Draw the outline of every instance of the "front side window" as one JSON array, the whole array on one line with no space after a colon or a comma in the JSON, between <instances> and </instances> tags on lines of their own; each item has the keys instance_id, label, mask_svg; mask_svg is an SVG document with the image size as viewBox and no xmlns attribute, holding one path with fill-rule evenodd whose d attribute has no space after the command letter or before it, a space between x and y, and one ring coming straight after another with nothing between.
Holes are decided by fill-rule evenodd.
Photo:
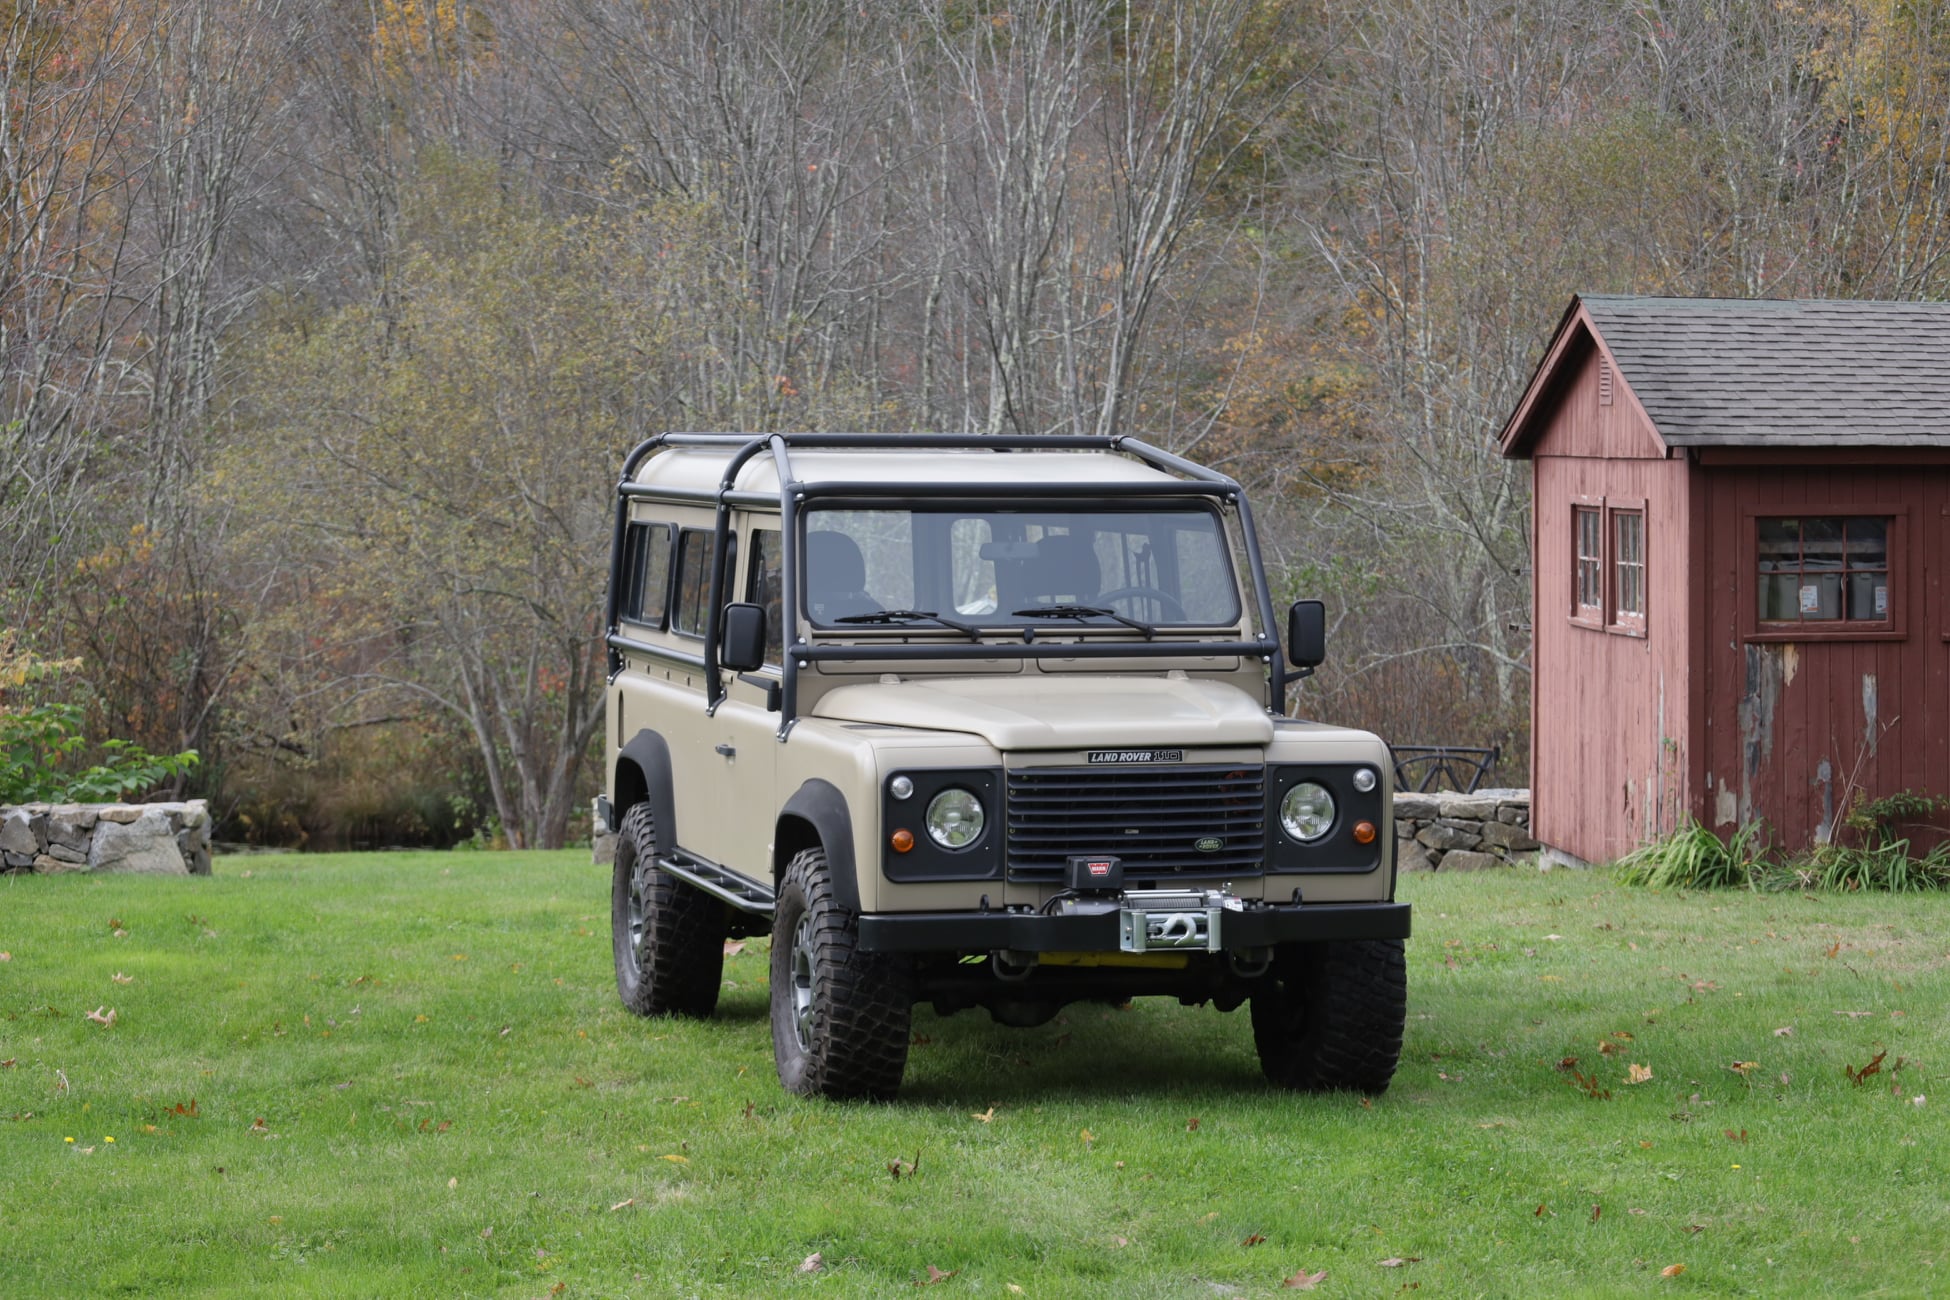
<instances>
[{"instance_id":1,"label":"front side window","mask_svg":"<svg viewBox=\"0 0 1950 1300\"><path fill-rule=\"evenodd\" d=\"M1603 612L1603 568L1601 512L1597 507L1573 507L1574 575L1574 614L1595 621L1601 620Z\"/></svg>"},{"instance_id":2,"label":"front side window","mask_svg":"<svg viewBox=\"0 0 1950 1300\"><path fill-rule=\"evenodd\" d=\"M805 552L806 606L813 621L824 626L888 610L924 610L978 626L1019 626L1064 614L1039 615L1037 611L1071 608L1106 609L1155 627L1221 627L1238 623L1241 605L1230 546L1218 513L1201 505L1173 505L1127 509L1075 508L808 509Z\"/></svg>"},{"instance_id":3,"label":"front side window","mask_svg":"<svg viewBox=\"0 0 1950 1300\"><path fill-rule=\"evenodd\" d=\"M745 599L763 606L766 614L766 663L774 665L783 664L783 617L780 531L774 529L753 530Z\"/></svg>"},{"instance_id":4,"label":"front side window","mask_svg":"<svg viewBox=\"0 0 1950 1300\"><path fill-rule=\"evenodd\" d=\"M1758 617L1764 623L1888 623L1891 619L1888 517L1799 516L1757 518Z\"/></svg>"}]
</instances>

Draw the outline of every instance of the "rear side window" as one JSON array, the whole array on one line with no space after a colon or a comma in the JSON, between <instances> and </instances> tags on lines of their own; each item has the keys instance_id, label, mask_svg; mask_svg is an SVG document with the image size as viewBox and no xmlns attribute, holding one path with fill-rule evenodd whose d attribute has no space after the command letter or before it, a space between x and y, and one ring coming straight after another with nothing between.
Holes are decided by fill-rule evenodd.
<instances>
[{"instance_id":1,"label":"rear side window","mask_svg":"<svg viewBox=\"0 0 1950 1300\"><path fill-rule=\"evenodd\" d=\"M659 630L665 628L669 602L672 525L662 523L632 523L626 528L619 593L618 614L623 619Z\"/></svg>"},{"instance_id":2,"label":"rear side window","mask_svg":"<svg viewBox=\"0 0 1950 1300\"><path fill-rule=\"evenodd\" d=\"M675 607L671 624L672 629L683 634L700 637L704 636L710 594L712 557L715 550L715 535L712 529L683 529L679 541L678 578ZM724 562L726 575L724 594L728 600L734 589L731 579L735 573L736 535L730 534Z\"/></svg>"}]
</instances>

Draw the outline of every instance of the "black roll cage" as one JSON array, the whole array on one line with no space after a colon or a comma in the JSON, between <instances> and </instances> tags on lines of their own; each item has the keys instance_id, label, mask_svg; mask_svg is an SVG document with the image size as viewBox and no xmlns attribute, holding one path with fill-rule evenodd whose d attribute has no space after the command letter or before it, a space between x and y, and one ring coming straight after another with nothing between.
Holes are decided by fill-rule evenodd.
<instances>
[{"instance_id":1,"label":"black roll cage","mask_svg":"<svg viewBox=\"0 0 1950 1300\"><path fill-rule=\"evenodd\" d=\"M1250 505L1241 486L1232 478L1130 436L817 433L721 434L666 432L638 443L625 459L618 486L604 622L608 672L613 680L626 649L687 661L704 671L708 712L714 712L726 694L719 661L727 569L725 562L733 506L778 506L781 516L781 619L796 635L800 602L796 533L800 507L812 498L881 503L891 499L969 502L1076 498L1077 484L898 484L838 481L806 484L794 478L790 450L1095 450L1126 454L1155 469L1186 476L1172 483L1124 483L1103 489L1104 496L1125 498L1207 496L1233 505L1238 512L1263 635L1260 639L1209 643L1144 640L1095 640L1057 643L1064 658L1176 657L1195 652L1260 658L1268 664L1274 713L1283 705L1288 674ZM634 498L712 504L715 512L713 560L703 653L696 658L621 635L618 612L629 504ZM798 672L815 661L965 660L973 647L960 643L816 645L797 640L785 646L779 702L781 741L796 719ZM734 449L716 490L648 486L632 481L643 461L658 450L684 447ZM736 476L753 457L770 451L780 484L777 495L735 489ZM983 642L973 648L981 658L1034 658L1052 653L1053 644L1026 637L1021 644Z\"/></svg>"}]
</instances>

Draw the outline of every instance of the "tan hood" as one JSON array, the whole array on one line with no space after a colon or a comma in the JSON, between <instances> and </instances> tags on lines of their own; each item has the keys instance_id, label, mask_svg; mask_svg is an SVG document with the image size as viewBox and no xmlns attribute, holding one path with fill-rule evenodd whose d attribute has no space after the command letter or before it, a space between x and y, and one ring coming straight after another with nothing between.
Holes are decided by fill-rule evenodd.
<instances>
[{"instance_id":1,"label":"tan hood","mask_svg":"<svg viewBox=\"0 0 1950 1300\"><path fill-rule=\"evenodd\" d=\"M1005 676L925 679L846 686L827 693L812 712L829 719L978 734L1003 751L1161 746L1262 745L1273 739L1273 720L1257 702L1231 685L1179 678L1011 675Z\"/></svg>"}]
</instances>

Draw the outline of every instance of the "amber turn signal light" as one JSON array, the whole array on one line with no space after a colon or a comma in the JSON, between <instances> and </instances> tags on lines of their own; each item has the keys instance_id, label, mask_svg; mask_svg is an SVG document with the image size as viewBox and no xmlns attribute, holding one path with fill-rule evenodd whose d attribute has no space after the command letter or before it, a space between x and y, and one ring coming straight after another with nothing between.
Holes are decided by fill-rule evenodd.
<instances>
[{"instance_id":1,"label":"amber turn signal light","mask_svg":"<svg viewBox=\"0 0 1950 1300\"><path fill-rule=\"evenodd\" d=\"M905 853L911 850L916 840L910 830L903 829L896 829L890 837L891 846L896 852Z\"/></svg>"},{"instance_id":2,"label":"amber turn signal light","mask_svg":"<svg viewBox=\"0 0 1950 1300\"><path fill-rule=\"evenodd\" d=\"M1376 828L1373 823L1365 820L1356 823L1352 830L1352 836L1357 843L1365 845L1374 842L1376 835Z\"/></svg>"}]
</instances>

